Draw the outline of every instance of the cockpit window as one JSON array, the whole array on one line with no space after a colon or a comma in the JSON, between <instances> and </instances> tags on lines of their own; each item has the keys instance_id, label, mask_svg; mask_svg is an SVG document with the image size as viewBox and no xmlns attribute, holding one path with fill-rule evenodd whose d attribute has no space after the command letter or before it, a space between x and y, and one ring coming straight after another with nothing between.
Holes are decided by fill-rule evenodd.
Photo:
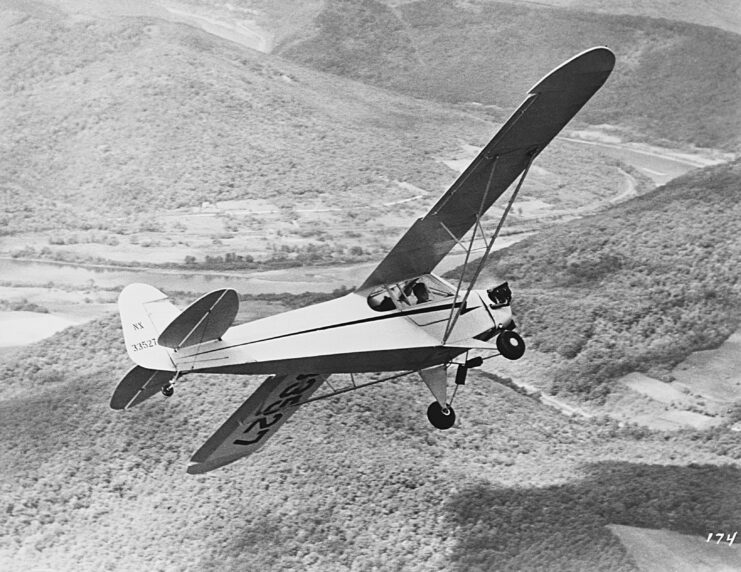
<instances>
[{"instance_id":1,"label":"cockpit window","mask_svg":"<svg viewBox=\"0 0 741 572\"><path fill-rule=\"evenodd\" d=\"M454 296L455 290L453 286L436 276L432 275L423 275L415 281L419 284L423 284L427 289L431 301L439 301Z\"/></svg>"},{"instance_id":2,"label":"cockpit window","mask_svg":"<svg viewBox=\"0 0 741 572\"><path fill-rule=\"evenodd\" d=\"M431 302L437 302L451 297L455 294L452 286L436 276L430 275L424 275L404 282L388 284L375 289L368 295L368 303L371 308L377 311L388 311L396 309L402 310L414 306Z\"/></svg>"}]
</instances>

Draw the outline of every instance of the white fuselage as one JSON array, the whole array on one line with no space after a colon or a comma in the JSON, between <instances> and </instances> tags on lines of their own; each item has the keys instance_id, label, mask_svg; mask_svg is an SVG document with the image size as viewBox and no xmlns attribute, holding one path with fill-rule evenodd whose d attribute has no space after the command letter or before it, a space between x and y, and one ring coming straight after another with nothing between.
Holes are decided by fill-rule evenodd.
<instances>
[{"instance_id":1,"label":"white fuselage","mask_svg":"<svg viewBox=\"0 0 741 572\"><path fill-rule=\"evenodd\" d=\"M474 338L508 325L512 320L509 306L492 308L485 291L472 291L446 343L442 343L454 297L381 312L370 308L366 296L355 293L333 300L232 327L218 340L180 349L170 354L175 366L181 372L198 371L243 374L278 374L295 372L334 373L416 370L447 362L469 349L495 347ZM460 307L461 295L455 305Z\"/></svg>"}]
</instances>

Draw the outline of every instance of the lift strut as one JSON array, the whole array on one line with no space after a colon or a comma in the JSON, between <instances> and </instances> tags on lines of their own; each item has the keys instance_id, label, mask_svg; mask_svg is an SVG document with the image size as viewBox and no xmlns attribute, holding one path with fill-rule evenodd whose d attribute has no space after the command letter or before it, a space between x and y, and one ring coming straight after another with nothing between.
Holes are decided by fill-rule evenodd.
<instances>
[{"instance_id":1,"label":"lift strut","mask_svg":"<svg viewBox=\"0 0 741 572\"><path fill-rule=\"evenodd\" d=\"M480 260L461 303L454 305L449 315L442 341L443 345L446 343L461 313L465 308L466 301L491 252L493 246L499 234L524 181L534 158L537 154L537 147L529 153L526 165L501 217L494 233L488 242L484 253ZM476 217L476 222L473 228L471 239L456 290L454 299L457 300L469 262L470 255L478 228L480 230L484 239L483 232L480 222L485 209L485 204L494 176L496 164L499 158L495 156L480 207Z\"/></svg>"}]
</instances>

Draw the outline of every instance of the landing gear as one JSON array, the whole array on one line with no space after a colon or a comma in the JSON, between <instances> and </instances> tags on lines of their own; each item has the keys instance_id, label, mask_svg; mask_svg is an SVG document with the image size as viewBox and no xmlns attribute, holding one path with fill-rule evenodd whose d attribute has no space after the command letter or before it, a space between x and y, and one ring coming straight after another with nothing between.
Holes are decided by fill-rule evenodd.
<instances>
[{"instance_id":1,"label":"landing gear","mask_svg":"<svg viewBox=\"0 0 741 572\"><path fill-rule=\"evenodd\" d=\"M444 430L451 428L455 421L456 417L453 409L449 404L444 410L437 401L433 401L428 408L427 413L428 418L432 425L439 429Z\"/></svg>"},{"instance_id":2,"label":"landing gear","mask_svg":"<svg viewBox=\"0 0 741 572\"><path fill-rule=\"evenodd\" d=\"M522 357L525 352L525 342L517 333L510 330L505 330L500 333L496 340L497 347L501 355L506 358L512 360L516 360Z\"/></svg>"},{"instance_id":3,"label":"landing gear","mask_svg":"<svg viewBox=\"0 0 741 572\"><path fill-rule=\"evenodd\" d=\"M172 396L174 393L174 387L172 383L168 383L164 385L163 385L161 389L161 393L162 393L164 397L168 398Z\"/></svg>"}]
</instances>

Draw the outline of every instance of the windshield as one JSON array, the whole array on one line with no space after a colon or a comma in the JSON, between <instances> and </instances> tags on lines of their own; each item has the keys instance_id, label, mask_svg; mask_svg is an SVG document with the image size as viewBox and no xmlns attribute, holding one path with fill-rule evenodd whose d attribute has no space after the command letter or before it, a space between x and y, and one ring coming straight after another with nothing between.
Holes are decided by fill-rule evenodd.
<instances>
[{"instance_id":1,"label":"windshield","mask_svg":"<svg viewBox=\"0 0 741 572\"><path fill-rule=\"evenodd\" d=\"M371 308L377 311L388 311L396 309L404 309L409 307L448 299L454 295L454 290L452 286L443 280L433 275L428 274L400 283L387 284L373 290L368 297L368 303Z\"/></svg>"}]
</instances>

